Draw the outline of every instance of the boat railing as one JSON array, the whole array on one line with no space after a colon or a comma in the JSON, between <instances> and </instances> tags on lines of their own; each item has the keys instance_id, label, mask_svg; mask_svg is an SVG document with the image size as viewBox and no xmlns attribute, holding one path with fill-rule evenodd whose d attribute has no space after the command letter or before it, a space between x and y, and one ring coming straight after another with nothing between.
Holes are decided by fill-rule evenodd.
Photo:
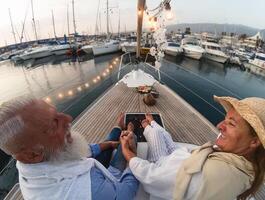
<instances>
[{"instance_id":1,"label":"boat railing","mask_svg":"<svg viewBox=\"0 0 265 200\"><path fill-rule=\"evenodd\" d=\"M159 69L154 66L148 62L150 54L148 53L145 58L144 62L141 62L133 57L130 53L126 53L121 56L120 62L120 66L118 72L118 82L122 77L122 75L126 75L129 71L133 70L140 69L147 73L151 75L159 82L166 85L167 80L171 80L169 81L174 83L174 84L179 86L195 97L202 101L206 104L211 108L218 112L220 114L224 116L224 112L221 110L211 102L203 97L195 91L181 83L181 81L177 80L173 77ZM215 84L212 81L211 84ZM125 58L130 55L127 59ZM124 61L126 60L127 62ZM220 87L222 86L217 86ZM234 93L233 96L235 95Z\"/></svg>"},{"instance_id":2,"label":"boat railing","mask_svg":"<svg viewBox=\"0 0 265 200\"><path fill-rule=\"evenodd\" d=\"M119 81L120 75L121 70L132 63L131 53L129 52L126 53L121 56L119 68L118 72L118 76L117 78ZM129 58L129 62L127 64L123 65L124 59L125 61L126 56L130 57Z\"/></svg>"},{"instance_id":3,"label":"boat railing","mask_svg":"<svg viewBox=\"0 0 265 200\"><path fill-rule=\"evenodd\" d=\"M127 53L126 53L121 56L119 68L117 74L118 72L117 78L118 82L121 78L122 72L124 72L124 75L128 72L132 70L140 69L144 71L146 71L153 76L156 80L160 82L161 80L160 70L156 68L147 62L148 56L152 57L151 56L149 53L147 54L144 62L143 62L139 59L136 58L135 55L129 52ZM129 67L129 71L128 69ZM127 72L126 70L127 68Z\"/></svg>"}]
</instances>

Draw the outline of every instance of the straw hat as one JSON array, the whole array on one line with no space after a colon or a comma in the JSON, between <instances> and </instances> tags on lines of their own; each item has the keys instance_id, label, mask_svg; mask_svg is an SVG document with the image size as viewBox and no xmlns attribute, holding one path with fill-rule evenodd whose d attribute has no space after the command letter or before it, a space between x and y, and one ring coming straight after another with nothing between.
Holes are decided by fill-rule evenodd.
<instances>
[{"instance_id":1,"label":"straw hat","mask_svg":"<svg viewBox=\"0 0 265 200\"><path fill-rule=\"evenodd\" d=\"M214 96L214 100L222 105L227 112L232 106L250 125L251 125L257 134L260 140L263 145L264 148L265 146L265 99L261 98L254 97L246 98L242 100L239 100L235 98L229 97L220 97Z\"/></svg>"}]
</instances>

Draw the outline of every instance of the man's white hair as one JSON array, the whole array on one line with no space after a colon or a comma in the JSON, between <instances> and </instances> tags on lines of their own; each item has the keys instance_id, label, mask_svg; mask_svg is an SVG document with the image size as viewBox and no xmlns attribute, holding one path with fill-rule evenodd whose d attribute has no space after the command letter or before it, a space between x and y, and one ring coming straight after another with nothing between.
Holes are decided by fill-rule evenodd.
<instances>
[{"instance_id":1,"label":"man's white hair","mask_svg":"<svg viewBox=\"0 0 265 200\"><path fill-rule=\"evenodd\" d=\"M26 95L24 96L17 97L4 103L0 106L0 139L1 137L0 144L0 149L1 149L6 153L10 155L13 153L8 149L8 144L10 141L12 139L18 134L22 132L25 124L22 118L19 114L18 112L26 106L31 104L32 103L36 100L35 98L31 96Z\"/></svg>"}]
</instances>

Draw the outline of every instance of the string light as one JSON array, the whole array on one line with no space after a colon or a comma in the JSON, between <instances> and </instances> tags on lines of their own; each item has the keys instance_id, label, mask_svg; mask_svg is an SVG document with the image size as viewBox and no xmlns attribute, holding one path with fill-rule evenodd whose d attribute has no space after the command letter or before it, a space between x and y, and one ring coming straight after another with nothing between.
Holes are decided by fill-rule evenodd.
<instances>
[{"instance_id":1,"label":"string light","mask_svg":"<svg viewBox=\"0 0 265 200\"><path fill-rule=\"evenodd\" d=\"M171 0L162 0L161 2L156 8L152 9L147 9L147 8L146 6L145 10L148 16L149 15L156 17L154 16L159 16L162 11L163 13L164 8L166 11L171 10L171 8L170 4Z\"/></svg>"},{"instance_id":2,"label":"string light","mask_svg":"<svg viewBox=\"0 0 265 200\"><path fill-rule=\"evenodd\" d=\"M59 93L58 96L58 98L62 99L64 96L62 93Z\"/></svg>"},{"instance_id":3,"label":"string light","mask_svg":"<svg viewBox=\"0 0 265 200\"><path fill-rule=\"evenodd\" d=\"M69 96L72 96L73 95L73 91L71 90L69 90L68 93Z\"/></svg>"},{"instance_id":4,"label":"string light","mask_svg":"<svg viewBox=\"0 0 265 200\"><path fill-rule=\"evenodd\" d=\"M76 89L80 92L82 91L82 87L80 86Z\"/></svg>"},{"instance_id":5,"label":"string light","mask_svg":"<svg viewBox=\"0 0 265 200\"><path fill-rule=\"evenodd\" d=\"M51 103L51 101L52 101L50 97L46 97L45 100L47 103Z\"/></svg>"},{"instance_id":6,"label":"string light","mask_svg":"<svg viewBox=\"0 0 265 200\"><path fill-rule=\"evenodd\" d=\"M109 68L107 68L103 71L102 76L105 77L106 77L109 72L110 74L110 69L113 69L113 65L110 65ZM80 93L83 89L82 87L89 88L90 86L88 82L87 82L82 86L78 86L77 89ZM101 76L99 75L93 79L93 82L96 83L101 80ZM48 103L51 103L52 101L51 97L45 97L43 100ZM65 97L64 93L58 93L57 96L57 98L62 99ZM73 96L74 94L73 90L69 90L67 93L68 96ZM116 58L114 62L112 63L116 65L119 60L119 58Z\"/></svg>"}]
</instances>

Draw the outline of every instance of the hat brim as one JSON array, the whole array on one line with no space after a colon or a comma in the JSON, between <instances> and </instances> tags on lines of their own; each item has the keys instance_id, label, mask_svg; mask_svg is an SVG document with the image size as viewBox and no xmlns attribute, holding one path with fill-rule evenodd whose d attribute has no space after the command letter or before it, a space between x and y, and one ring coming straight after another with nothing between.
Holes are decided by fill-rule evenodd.
<instances>
[{"instance_id":1,"label":"hat brim","mask_svg":"<svg viewBox=\"0 0 265 200\"><path fill-rule=\"evenodd\" d=\"M261 142L264 148L265 148L265 129L262 122L257 114L246 104L242 102L235 98L231 97L222 97L214 96L214 100L219 103L223 106L226 112L227 112L232 108L233 108L241 115L244 120L246 120L255 131Z\"/></svg>"}]
</instances>

